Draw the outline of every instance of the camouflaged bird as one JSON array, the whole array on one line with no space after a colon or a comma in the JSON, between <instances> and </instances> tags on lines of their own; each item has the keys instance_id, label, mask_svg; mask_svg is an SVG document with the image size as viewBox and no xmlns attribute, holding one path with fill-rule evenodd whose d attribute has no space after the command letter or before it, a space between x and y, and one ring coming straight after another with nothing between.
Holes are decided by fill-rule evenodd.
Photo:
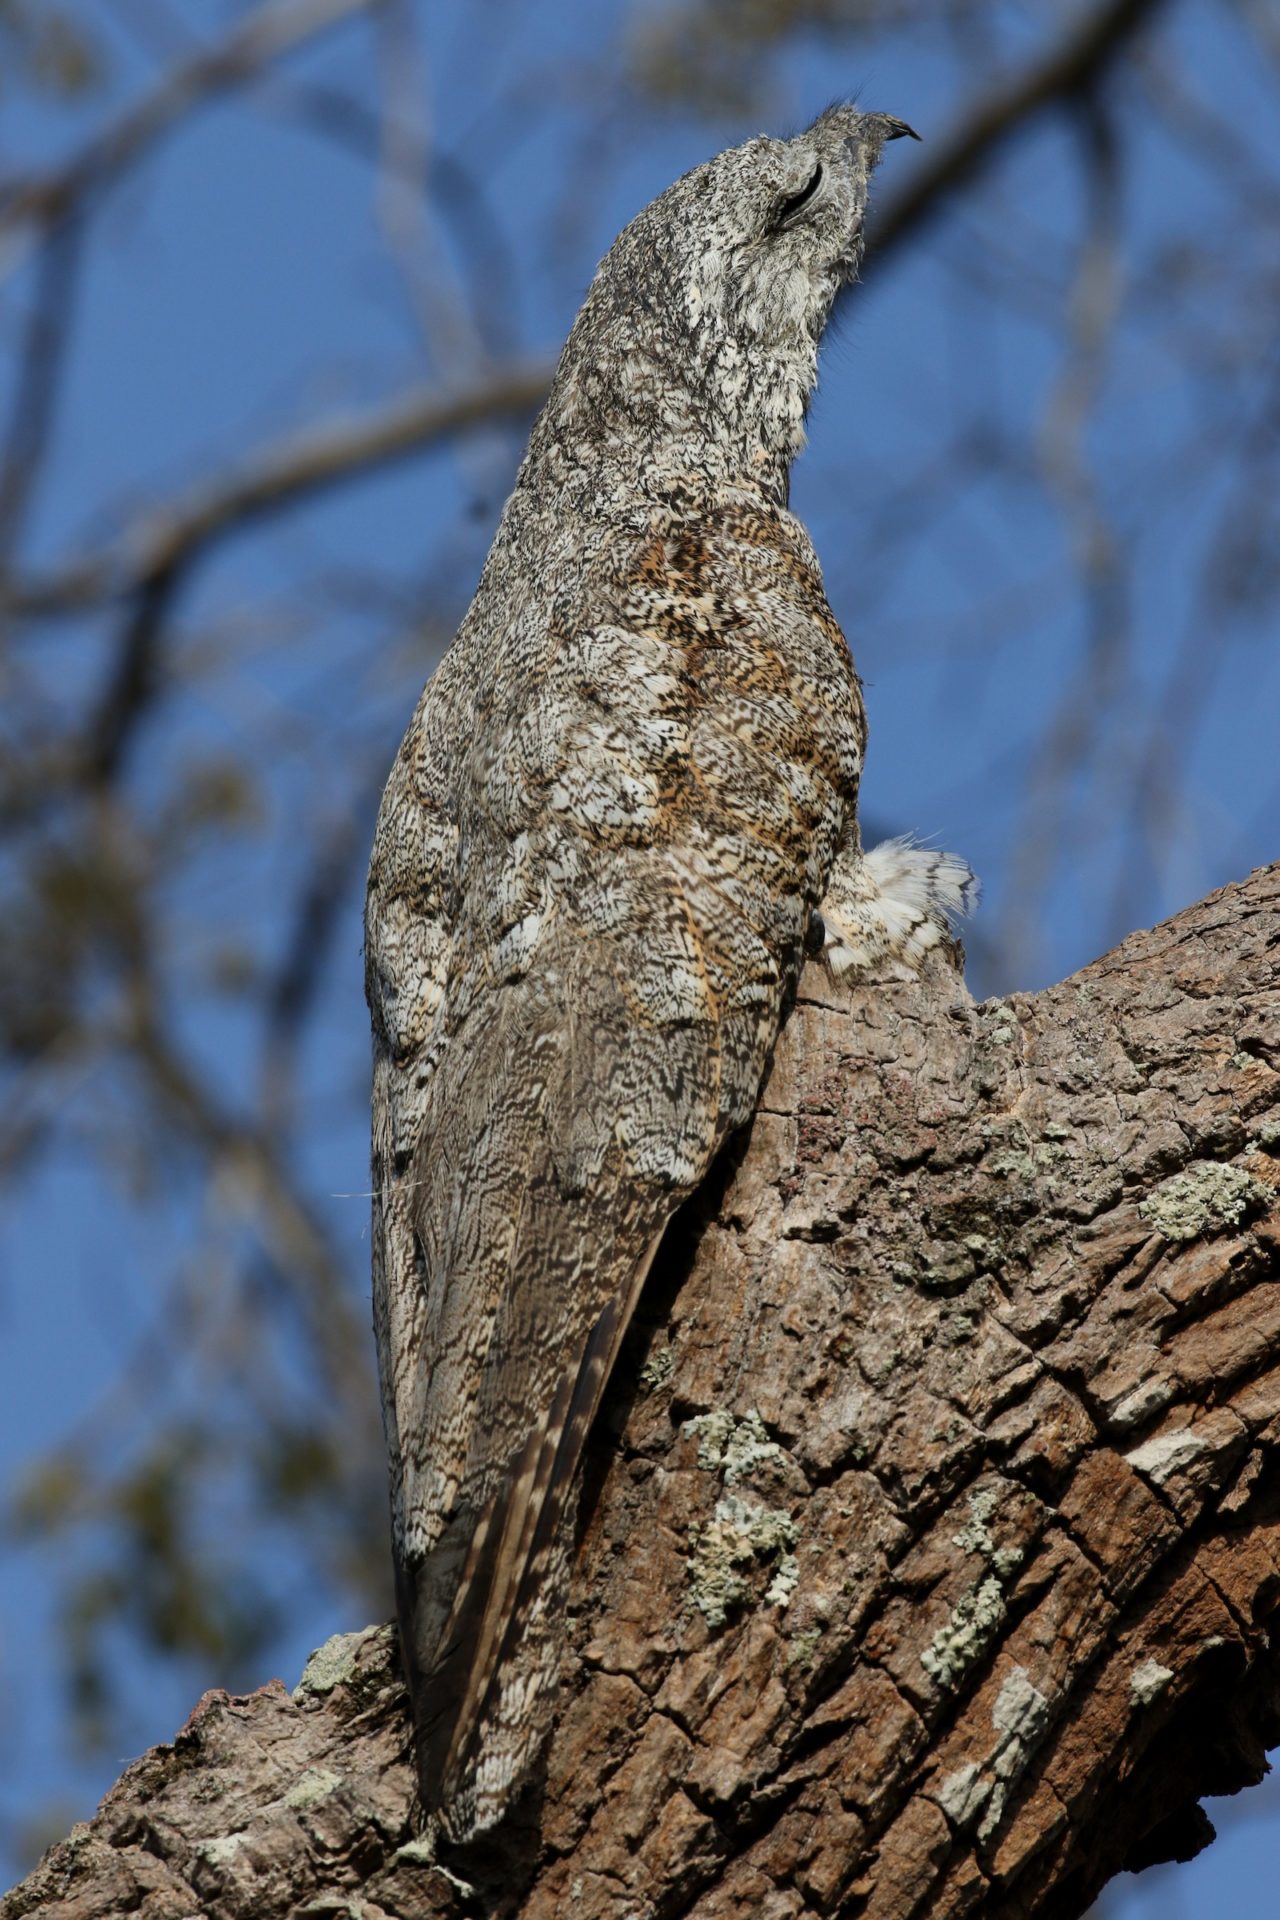
<instances>
[{"instance_id":1,"label":"camouflaged bird","mask_svg":"<svg viewBox=\"0 0 1280 1920\"><path fill-rule=\"evenodd\" d=\"M600 266L563 354L466 618L416 709L384 795L373 849L366 922L367 988L374 1024L373 1146L375 1314L391 1482L398 1601L426 1814L448 1839L463 1840L500 1821L529 1774L553 1715L580 1459L591 1423L664 1228L731 1132L749 1121L806 947L824 944L834 968L912 967L965 903L972 879L962 862L896 842L862 855L855 812L866 730L858 680L807 534L786 505L826 318L859 261L869 179L885 142L910 131L900 120L838 106L793 140L755 139L691 171L630 223Z\"/></svg>"}]
</instances>

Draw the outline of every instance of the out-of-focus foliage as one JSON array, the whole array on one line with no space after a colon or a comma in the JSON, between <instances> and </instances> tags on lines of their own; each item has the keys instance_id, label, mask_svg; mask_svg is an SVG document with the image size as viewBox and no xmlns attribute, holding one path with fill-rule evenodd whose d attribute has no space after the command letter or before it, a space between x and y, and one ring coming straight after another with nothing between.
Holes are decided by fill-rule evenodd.
<instances>
[{"instance_id":1,"label":"out-of-focus foliage","mask_svg":"<svg viewBox=\"0 0 1280 1920\"><path fill-rule=\"evenodd\" d=\"M297 1656L296 1637L389 1611L384 1484L365 1293L366 1035L358 974L362 876L378 790L420 686L466 605L530 418L593 264L627 214L696 158L765 124L785 129L850 89L921 124L925 147L885 164L865 285L832 348L796 493L871 687L870 824L944 834L982 870L990 901L969 943L979 986L1032 985L1276 849L1280 567L1280 29L1268 0L1086 0L1066 9L973 0L682 0L669 5L431 8L422 0L0 0L0 924L0 1190L18 1441L10 1451L5 1526L27 1572L37 1669L59 1662L59 1710L85 1779L110 1777L120 1744L172 1730L138 1719L138 1675L245 1685ZM25 1820L24 1734L1 1757L0 1820ZM24 1690L10 1649L0 1679L26 1717L48 1715L47 1688Z\"/></svg>"}]
</instances>

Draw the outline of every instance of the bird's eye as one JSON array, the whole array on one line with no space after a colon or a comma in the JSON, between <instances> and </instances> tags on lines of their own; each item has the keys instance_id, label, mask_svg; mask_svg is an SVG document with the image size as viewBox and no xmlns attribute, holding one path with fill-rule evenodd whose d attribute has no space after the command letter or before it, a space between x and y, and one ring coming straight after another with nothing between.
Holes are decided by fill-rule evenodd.
<instances>
[{"instance_id":1,"label":"bird's eye","mask_svg":"<svg viewBox=\"0 0 1280 1920\"><path fill-rule=\"evenodd\" d=\"M803 188L796 194L783 198L777 205L774 212L774 225L779 229L787 225L793 218L812 198L820 186L823 176L823 167L819 161L812 176Z\"/></svg>"}]
</instances>

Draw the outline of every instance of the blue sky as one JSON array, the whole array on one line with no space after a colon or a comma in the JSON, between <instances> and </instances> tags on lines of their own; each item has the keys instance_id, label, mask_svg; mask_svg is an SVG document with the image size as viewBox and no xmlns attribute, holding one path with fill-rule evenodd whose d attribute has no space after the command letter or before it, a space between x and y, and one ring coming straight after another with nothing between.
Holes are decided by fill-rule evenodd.
<instances>
[{"instance_id":1,"label":"blue sky","mask_svg":"<svg viewBox=\"0 0 1280 1920\"><path fill-rule=\"evenodd\" d=\"M1117 110L1130 113L1114 274L1119 317L1075 453L1096 507L1123 536L1125 633L1099 669L1077 566L1078 527L1036 455L1068 375L1061 329L1080 257L1088 177L1079 128L1046 121L950 220L867 276L831 344L792 503L813 528L833 599L867 683L872 735L863 805L875 831L913 828L964 851L987 888L973 946L977 989L1036 988L1280 850L1280 778L1274 749L1280 658L1270 623L1248 608L1207 617L1202 576L1232 504L1231 438L1248 432L1277 383L1276 311L1232 315L1231 354L1212 292L1181 294L1176 334L1155 267L1184 233L1228 234L1239 208L1125 83ZM27 560L52 567L279 436L436 378L404 279L389 263L368 165L300 125L289 93L270 93L205 111L107 201L85 251L76 338ZM251 1018L237 1002L182 991L191 952L279 947L279 903L297 879L298 821L365 819L414 698L481 562L522 437L500 428L473 444L390 470L215 551L197 572L180 610L180 684L139 752L131 792L141 812L156 811L192 759L268 764L252 826L167 879L176 1019L191 1057L231 1104L251 1099L258 1064ZM849 89L938 138L973 88L952 44L918 32L838 50L820 36L801 40L770 65L767 104L747 121L637 102L623 84L628 49L652 22L648 8L601 10L566 0L527 13L497 4L421 12L431 141L468 166L508 258L498 326L525 358L555 355L596 261L628 214L719 143L802 120ZM115 1074L95 1069L69 1088L61 1147L0 1203L0 1469L8 1480L102 1406L151 1339L163 1343L162 1368L135 1374L159 1414L208 1392L208 1376L170 1343L160 1305L208 1221L188 1181L164 1173L141 1206L97 1152L129 1095ZM70 1752L54 1686L57 1575L93 1533L7 1554L0 1618L0 1812L5 1828L57 1796L78 1817L136 1749L171 1735L204 1685L295 1677L313 1643L361 1620L335 1615L341 1595L291 1566L265 1533L236 1539L243 1489L225 1486L228 1553L250 1551L279 1604L280 1629L259 1672L226 1676L152 1658L122 1635L117 1658L131 1706L119 1752ZM301 1066L298 1160L360 1295L363 1277L366 1137L358 887L352 888ZM1128 1883L1107 1898L1111 1920L1185 1919L1259 1907L1280 1808L1267 1786L1219 1815L1223 1838L1192 1866ZM1275 97L1224 10L1180 8L1168 44L1204 94L1251 128L1260 168L1280 175ZM106 108L154 77L144 37L104 25L112 92L75 110L0 94L0 169L54 160ZM1180 660L1189 664L1190 708L1170 706L1171 828L1148 857L1133 858L1130 791ZM1026 813L1063 700L1084 693L1087 742L1036 852ZM289 64L291 80L376 96L381 81L367 34L350 27ZM45 633L34 670L63 699L96 680L103 632L88 621ZM998 55L1013 63L1037 44L1035 9L999 12ZM217 0L192 0L172 11L206 32L232 16ZM921 160L899 143L886 158L885 194ZM583 108L617 90L616 117Z\"/></svg>"}]
</instances>

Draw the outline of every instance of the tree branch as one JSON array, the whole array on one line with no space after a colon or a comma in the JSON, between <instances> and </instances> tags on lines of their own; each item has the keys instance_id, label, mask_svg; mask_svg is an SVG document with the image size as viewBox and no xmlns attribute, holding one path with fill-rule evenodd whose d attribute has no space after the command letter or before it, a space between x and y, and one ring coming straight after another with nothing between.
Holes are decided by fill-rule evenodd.
<instances>
[{"instance_id":1,"label":"tree branch","mask_svg":"<svg viewBox=\"0 0 1280 1920\"><path fill-rule=\"evenodd\" d=\"M48 239L43 248L11 398L0 469L0 576L8 572L9 558L17 546L43 467L61 390L63 370L76 303L75 294L84 234L74 220L63 223Z\"/></svg>"},{"instance_id":2,"label":"tree branch","mask_svg":"<svg viewBox=\"0 0 1280 1920\"><path fill-rule=\"evenodd\" d=\"M27 227L52 227L110 187L195 108L255 79L263 70L293 48L353 16L370 11L378 0L272 0L238 23L218 45L203 50L167 73L152 91L128 108L116 121L90 138L72 157L50 172L0 183L0 237ZM12 266L13 242L8 240L4 249Z\"/></svg>"},{"instance_id":3,"label":"tree branch","mask_svg":"<svg viewBox=\"0 0 1280 1920\"><path fill-rule=\"evenodd\" d=\"M433 390L399 395L394 401L348 420L339 420L293 437L257 455L236 474L225 476L169 509L151 514L104 550L77 560L48 580L12 586L3 603L10 615L27 618L69 616L113 599L144 598L162 582L171 584L220 540L258 518L290 508L336 484L371 473L475 427L505 419L524 420L543 400L550 380L549 367L515 365L448 395Z\"/></svg>"},{"instance_id":4,"label":"tree branch","mask_svg":"<svg viewBox=\"0 0 1280 1920\"><path fill-rule=\"evenodd\" d=\"M993 160L1009 139L1026 130L1046 110L1072 103L1099 83L1125 42L1167 6L1167 0L1106 0L1106 4L1082 15L1049 53L1004 87L993 90L918 168L910 186L887 205L884 214L876 218L867 253L879 259L940 215L951 197Z\"/></svg>"},{"instance_id":5,"label":"tree branch","mask_svg":"<svg viewBox=\"0 0 1280 1920\"><path fill-rule=\"evenodd\" d=\"M1122 1867L1195 1851L1210 1833L1195 1800L1259 1778L1280 1725L1280 1662L1266 1634L1280 1584L1280 864L1126 943L1056 989L974 1006L945 963L917 986L869 985L845 994L811 964L748 1140L672 1232L593 1448L565 1658L563 1712L523 1828L447 1863L499 1910L525 1917L731 1914L1068 1920ZM277 1682L246 1699L207 1694L174 1745L147 1754L1 1909L5 1919L117 1913L291 1914L458 1915L479 1910L413 1841L407 1719L387 1630L331 1642L293 1697Z\"/></svg>"}]
</instances>

